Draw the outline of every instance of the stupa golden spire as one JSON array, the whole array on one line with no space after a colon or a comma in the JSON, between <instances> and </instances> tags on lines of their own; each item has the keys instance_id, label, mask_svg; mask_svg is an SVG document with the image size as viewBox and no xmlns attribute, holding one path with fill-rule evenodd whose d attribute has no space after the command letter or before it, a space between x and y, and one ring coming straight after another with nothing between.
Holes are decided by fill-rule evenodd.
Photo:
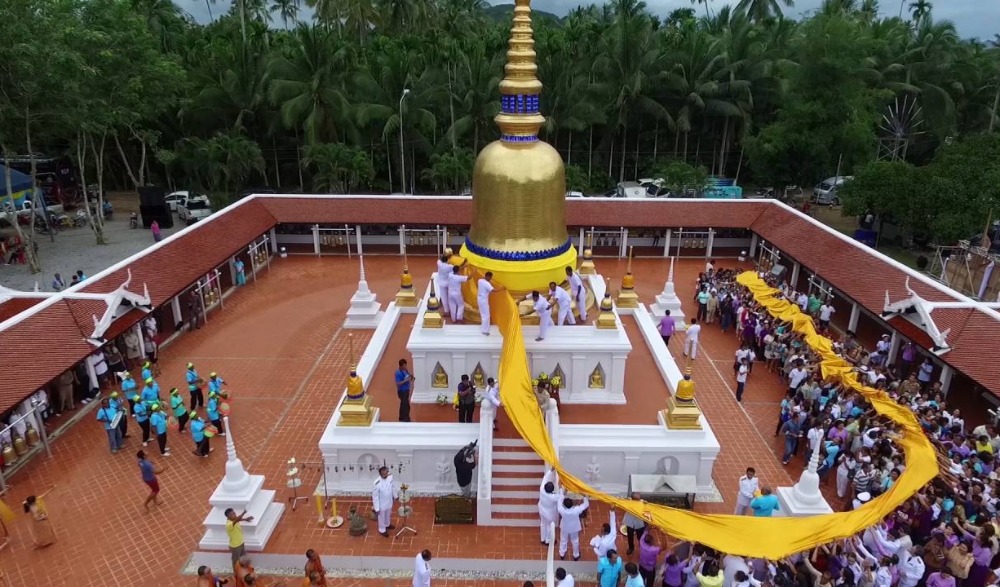
<instances>
[{"instance_id":1,"label":"stupa golden spire","mask_svg":"<svg viewBox=\"0 0 1000 587\"><path fill-rule=\"evenodd\" d=\"M530 11L530 0L516 0L504 78L500 84L501 111L495 118L502 137L485 147L479 154L475 164L472 189L474 214L470 231L460 255L482 271L492 271L496 281L515 292L546 289L549 282L561 283L565 278L565 267L576 267L576 251L568 237L565 220L565 172L562 158L555 149L538 138L538 132L545 120L540 111L541 82L538 78Z\"/></svg>"}]
</instances>

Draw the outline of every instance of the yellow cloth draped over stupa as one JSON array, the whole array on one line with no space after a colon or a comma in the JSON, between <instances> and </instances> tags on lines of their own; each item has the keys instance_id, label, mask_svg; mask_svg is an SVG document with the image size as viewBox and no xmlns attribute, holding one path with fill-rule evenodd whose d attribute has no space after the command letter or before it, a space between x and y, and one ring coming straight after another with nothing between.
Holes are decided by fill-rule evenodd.
<instances>
[{"instance_id":1,"label":"yellow cloth draped over stupa","mask_svg":"<svg viewBox=\"0 0 1000 587\"><path fill-rule=\"evenodd\" d=\"M792 323L796 331L805 335L806 342L821 355L823 376L840 382L864 395L879 413L888 417L898 425L901 433L896 442L905 452L905 471L888 491L857 510L805 518L774 518L702 514L618 498L601 493L570 474L562 467L548 435L534 396L517 306L512 297L504 291L492 296L492 311L503 337L499 377L503 405L515 428L539 456L558 472L560 482L566 490L583 494L620 508L644 519L676 538L700 543L726 553L775 560L853 535L879 522L918 491L938 474L936 452L911 411L891 400L885 393L860 384L850 366L834 353L829 340L816 334L811 320L799 312L798 307L773 297L777 291L769 287L752 272L740 274L738 279L773 316Z\"/></svg>"}]
</instances>

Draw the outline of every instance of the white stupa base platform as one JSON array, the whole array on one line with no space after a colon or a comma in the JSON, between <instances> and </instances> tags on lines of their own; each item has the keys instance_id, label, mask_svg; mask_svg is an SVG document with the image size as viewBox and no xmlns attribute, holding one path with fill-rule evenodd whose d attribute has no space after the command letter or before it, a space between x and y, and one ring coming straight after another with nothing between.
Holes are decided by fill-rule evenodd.
<instances>
[{"instance_id":1,"label":"white stupa base platform","mask_svg":"<svg viewBox=\"0 0 1000 587\"><path fill-rule=\"evenodd\" d=\"M199 543L200 548L208 550L228 550L225 510L230 507L240 514L244 509L255 519L239 523L243 530L246 549L250 551L262 551L273 533L285 509L285 504L275 501L276 491L262 489L265 478L260 475L249 475L247 481L234 491L229 491L223 488L224 480L210 498L211 510L203 523L207 530Z\"/></svg>"},{"instance_id":2,"label":"white stupa base platform","mask_svg":"<svg viewBox=\"0 0 1000 587\"><path fill-rule=\"evenodd\" d=\"M686 328L685 314L682 309L681 301L675 292L673 283L667 282L662 292L656 296L656 303L652 304L650 308L651 312L655 317L659 318L665 315L665 310L670 310L672 316L675 320L677 327L682 329Z\"/></svg>"},{"instance_id":3,"label":"white stupa base platform","mask_svg":"<svg viewBox=\"0 0 1000 587\"><path fill-rule=\"evenodd\" d=\"M385 314L381 310L381 305L377 300L377 296L369 290L366 282L359 282L359 288L351 298L349 307L344 324L344 328L351 329L376 329Z\"/></svg>"},{"instance_id":4,"label":"white stupa base platform","mask_svg":"<svg viewBox=\"0 0 1000 587\"><path fill-rule=\"evenodd\" d=\"M776 491L780 506L779 511L774 515L788 517L804 517L834 513L833 510L820 493L817 501L809 503L803 502L796 494L795 487L778 487Z\"/></svg>"}]
</instances>

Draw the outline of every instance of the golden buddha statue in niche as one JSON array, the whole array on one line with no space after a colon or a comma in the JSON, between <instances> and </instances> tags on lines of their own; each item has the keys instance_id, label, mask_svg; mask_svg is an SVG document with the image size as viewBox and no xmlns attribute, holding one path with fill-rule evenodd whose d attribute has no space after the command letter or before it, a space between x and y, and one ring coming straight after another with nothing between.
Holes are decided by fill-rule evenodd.
<instances>
[{"instance_id":1,"label":"golden buddha statue in niche","mask_svg":"<svg viewBox=\"0 0 1000 587\"><path fill-rule=\"evenodd\" d=\"M478 363L472 374L473 384L475 388L481 389L486 387L486 378L482 365Z\"/></svg>"},{"instance_id":2,"label":"golden buddha statue in niche","mask_svg":"<svg viewBox=\"0 0 1000 587\"><path fill-rule=\"evenodd\" d=\"M432 385L433 388L441 388L448 389L448 375L440 364L438 364L433 374Z\"/></svg>"},{"instance_id":3,"label":"golden buddha statue in niche","mask_svg":"<svg viewBox=\"0 0 1000 587\"><path fill-rule=\"evenodd\" d=\"M588 387L591 389L604 389L605 385L604 378L600 365L598 365L593 371L590 376L589 381Z\"/></svg>"}]
</instances>

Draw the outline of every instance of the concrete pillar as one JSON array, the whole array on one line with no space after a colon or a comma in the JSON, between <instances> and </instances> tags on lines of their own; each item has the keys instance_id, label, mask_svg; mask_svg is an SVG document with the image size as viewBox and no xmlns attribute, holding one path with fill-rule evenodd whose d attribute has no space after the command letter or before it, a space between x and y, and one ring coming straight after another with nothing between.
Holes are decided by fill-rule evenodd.
<instances>
[{"instance_id":1,"label":"concrete pillar","mask_svg":"<svg viewBox=\"0 0 1000 587\"><path fill-rule=\"evenodd\" d=\"M712 258L713 254L714 237L715 233L714 229L710 228L708 235L706 251L706 258Z\"/></svg>"},{"instance_id":2,"label":"concrete pillar","mask_svg":"<svg viewBox=\"0 0 1000 587\"><path fill-rule=\"evenodd\" d=\"M227 264L231 278L231 283L235 285L236 283L236 272L234 264L235 264L235 256L232 256Z\"/></svg>"},{"instance_id":3,"label":"concrete pillar","mask_svg":"<svg viewBox=\"0 0 1000 587\"><path fill-rule=\"evenodd\" d=\"M405 224L400 225L399 232L399 254L402 255L405 253L406 242L405 237L406 228Z\"/></svg>"},{"instance_id":4,"label":"concrete pillar","mask_svg":"<svg viewBox=\"0 0 1000 587\"><path fill-rule=\"evenodd\" d=\"M667 228L665 232L664 239L664 248L663 257L670 257L670 244L672 236L672 229Z\"/></svg>"},{"instance_id":5,"label":"concrete pillar","mask_svg":"<svg viewBox=\"0 0 1000 587\"><path fill-rule=\"evenodd\" d=\"M440 248L440 254L443 254L445 249L449 248L448 240L449 238L449 234L448 227L444 226L441 230L440 237L442 241Z\"/></svg>"},{"instance_id":6,"label":"concrete pillar","mask_svg":"<svg viewBox=\"0 0 1000 587\"><path fill-rule=\"evenodd\" d=\"M320 238L319 233L319 228L318 224L314 224L312 228L313 238L314 251L315 255L320 256L321 254Z\"/></svg>"},{"instance_id":7,"label":"concrete pillar","mask_svg":"<svg viewBox=\"0 0 1000 587\"><path fill-rule=\"evenodd\" d=\"M578 257L582 258L584 253L585 245L585 230L582 226L579 231Z\"/></svg>"},{"instance_id":8,"label":"concrete pillar","mask_svg":"<svg viewBox=\"0 0 1000 587\"><path fill-rule=\"evenodd\" d=\"M749 257L752 259L756 257L756 253L759 241L759 237L756 233L752 233L749 251Z\"/></svg>"},{"instance_id":9,"label":"concrete pillar","mask_svg":"<svg viewBox=\"0 0 1000 587\"><path fill-rule=\"evenodd\" d=\"M183 320L181 309L180 297L178 296L171 299L171 306L172 312L174 319L175 324L181 323Z\"/></svg>"},{"instance_id":10,"label":"concrete pillar","mask_svg":"<svg viewBox=\"0 0 1000 587\"><path fill-rule=\"evenodd\" d=\"M142 327L142 322L140 322L133 326L133 327L138 338L139 346L140 353L142 357L146 357L147 353L145 346L145 340L144 331Z\"/></svg>"},{"instance_id":11,"label":"concrete pillar","mask_svg":"<svg viewBox=\"0 0 1000 587\"><path fill-rule=\"evenodd\" d=\"M357 252L359 255L363 255L362 238L361 225L355 225L355 231L357 243Z\"/></svg>"},{"instance_id":12,"label":"concrete pillar","mask_svg":"<svg viewBox=\"0 0 1000 587\"><path fill-rule=\"evenodd\" d=\"M901 338L897 332L893 331L891 335L889 352L887 360L887 364L890 363L894 363L898 355L901 344Z\"/></svg>"},{"instance_id":13,"label":"concrete pillar","mask_svg":"<svg viewBox=\"0 0 1000 587\"><path fill-rule=\"evenodd\" d=\"M801 266L798 262L793 262L793 264L789 281L790 284L794 290L798 290L798 286L799 274Z\"/></svg>"},{"instance_id":14,"label":"concrete pillar","mask_svg":"<svg viewBox=\"0 0 1000 587\"><path fill-rule=\"evenodd\" d=\"M856 332L857 327L861 312L861 308L856 302L852 302L852 307L848 325L847 329L852 332Z\"/></svg>"},{"instance_id":15,"label":"concrete pillar","mask_svg":"<svg viewBox=\"0 0 1000 587\"><path fill-rule=\"evenodd\" d=\"M942 364L942 369L939 378L939 380L942 385L942 389L945 393L946 398L954 375L954 371L951 366L946 364Z\"/></svg>"},{"instance_id":16,"label":"concrete pillar","mask_svg":"<svg viewBox=\"0 0 1000 587\"><path fill-rule=\"evenodd\" d=\"M627 228L621 227L621 245L620 247L619 258L624 258L628 256L628 238L629 232Z\"/></svg>"},{"instance_id":17,"label":"concrete pillar","mask_svg":"<svg viewBox=\"0 0 1000 587\"><path fill-rule=\"evenodd\" d=\"M269 240L271 247L272 253L278 253L279 251L276 234L276 229L271 227L269 235Z\"/></svg>"}]
</instances>

